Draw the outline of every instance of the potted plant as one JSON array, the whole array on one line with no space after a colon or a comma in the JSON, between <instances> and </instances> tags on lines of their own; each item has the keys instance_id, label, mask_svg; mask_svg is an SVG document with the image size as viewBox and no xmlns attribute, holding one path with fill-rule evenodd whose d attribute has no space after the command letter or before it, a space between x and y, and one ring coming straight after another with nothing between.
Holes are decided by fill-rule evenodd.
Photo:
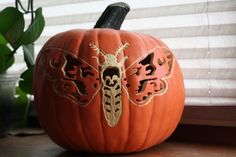
<instances>
[{"instance_id":1,"label":"potted plant","mask_svg":"<svg viewBox=\"0 0 236 157\"><path fill-rule=\"evenodd\" d=\"M33 4L33 0L29 0L26 9L23 5L20 0L15 0L15 7L7 7L0 11L0 136L5 134L7 129L9 127L13 117L13 107L15 103L21 104L27 100L26 93L32 94L32 74L34 66L34 41L38 39L42 32L45 24L44 18L42 14L42 8L34 9ZM15 63L14 56L19 50L23 50L24 60L27 66L27 70L21 74L20 78L19 87L15 91L16 84L19 79L19 72L13 74L9 72L9 68ZM30 21L25 18L26 15L30 15ZM15 100L15 93L16 91L18 96Z\"/></svg>"}]
</instances>

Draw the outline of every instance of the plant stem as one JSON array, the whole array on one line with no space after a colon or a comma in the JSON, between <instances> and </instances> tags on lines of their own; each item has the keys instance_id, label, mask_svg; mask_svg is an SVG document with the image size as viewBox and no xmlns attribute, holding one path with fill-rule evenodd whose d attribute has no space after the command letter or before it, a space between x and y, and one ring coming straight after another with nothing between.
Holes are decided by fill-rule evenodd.
<instances>
[{"instance_id":1,"label":"plant stem","mask_svg":"<svg viewBox=\"0 0 236 157\"><path fill-rule=\"evenodd\" d=\"M118 30L119 30L126 16L130 9L129 5L125 3L121 2L117 2L119 3L115 3L108 6L102 14L98 20L94 28L112 28Z\"/></svg>"},{"instance_id":2,"label":"plant stem","mask_svg":"<svg viewBox=\"0 0 236 157\"><path fill-rule=\"evenodd\" d=\"M26 13L28 13L28 12L24 7L21 2L21 0L17 0L19 5L20 5L21 9Z\"/></svg>"},{"instance_id":3,"label":"plant stem","mask_svg":"<svg viewBox=\"0 0 236 157\"><path fill-rule=\"evenodd\" d=\"M31 10L30 9L30 0L28 0L27 11Z\"/></svg>"},{"instance_id":4,"label":"plant stem","mask_svg":"<svg viewBox=\"0 0 236 157\"><path fill-rule=\"evenodd\" d=\"M15 6L18 11L18 0L15 0Z\"/></svg>"},{"instance_id":5,"label":"plant stem","mask_svg":"<svg viewBox=\"0 0 236 157\"><path fill-rule=\"evenodd\" d=\"M30 8L31 12L31 25L33 23L34 19L34 15L33 4L33 0L29 0L30 2L30 6L31 10Z\"/></svg>"}]
</instances>

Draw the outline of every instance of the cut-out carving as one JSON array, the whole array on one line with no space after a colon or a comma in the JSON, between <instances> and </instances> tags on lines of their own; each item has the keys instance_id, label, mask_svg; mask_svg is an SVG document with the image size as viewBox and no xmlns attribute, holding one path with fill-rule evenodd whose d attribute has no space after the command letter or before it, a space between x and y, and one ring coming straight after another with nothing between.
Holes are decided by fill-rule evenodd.
<instances>
[{"instance_id":1,"label":"cut-out carving","mask_svg":"<svg viewBox=\"0 0 236 157\"><path fill-rule=\"evenodd\" d=\"M128 57L128 56L123 55L124 57L118 61L117 57L129 46L129 43L125 43L118 47L115 52L107 54L94 44L90 42L89 47L93 49L97 54L92 56L92 58L96 59L96 65L92 65L83 59L73 55L72 53L58 48L47 48L45 59L48 65L46 70L49 77L53 82L53 89L57 94L67 98L75 103L85 107L86 105L90 104L97 93L101 90L102 94L102 103L104 115L108 125L112 128L118 124L122 111L122 95L126 94L121 92L126 90L129 100L135 105L142 106L148 103L154 96L164 94L168 87L166 79L170 76L174 65L174 57L168 48L157 46L150 51L137 58L133 63L124 68L124 64ZM101 58L105 58L102 61Z\"/></svg>"},{"instance_id":2,"label":"cut-out carving","mask_svg":"<svg viewBox=\"0 0 236 157\"><path fill-rule=\"evenodd\" d=\"M99 90L100 88L99 83L100 85L99 72L85 61L83 59L75 57L71 53L61 49L55 48L50 48L49 50L51 51L47 54L51 56L46 57L48 61L47 61L50 66L49 65L48 71L50 71L50 78L52 79L53 83L53 87L55 92L64 97L65 97L82 106L85 106L91 102L93 98ZM56 53L52 53L55 51L56 49ZM93 82L91 83L87 83L85 82Z\"/></svg>"},{"instance_id":3,"label":"cut-out carving","mask_svg":"<svg viewBox=\"0 0 236 157\"><path fill-rule=\"evenodd\" d=\"M167 89L167 84L166 80L167 78L171 73L173 63L173 59L174 59L171 53L167 48L163 47L156 47L151 51L147 54L145 55L140 58L125 70L126 76L127 76L126 80L128 80L126 84L127 93L135 93L128 96L130 96L130 100L135 104L140 105L144 105L151 100L151 97L165 93Z\"/></svg>"}]
</instances>

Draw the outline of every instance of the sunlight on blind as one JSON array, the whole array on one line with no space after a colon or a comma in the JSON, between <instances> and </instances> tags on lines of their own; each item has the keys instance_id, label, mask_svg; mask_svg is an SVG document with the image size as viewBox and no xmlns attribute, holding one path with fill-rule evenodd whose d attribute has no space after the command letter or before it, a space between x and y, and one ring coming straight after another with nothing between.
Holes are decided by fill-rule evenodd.
<instances>
[{"instance_id":1,"label":"sunlight on blind","mask_svg":"<svg viewBox=\"0 0 236 157\"><path fill-rule=\"evenodd\" d=\"M178 59L184 75L186 91L186 105L236 105L236 0L168 0L162 1L150 0L144 1L138 0L134 1L130 0L122 0L129 4L131 9L121 29L143 33L152 35L161 39L171 48ZM77 28L92 28L101 13L109 3L118 2L115 0L59 0L61 1L53 0L50 1L43 0L39 1L35 1L35 7L42 6L44 14L46 18L46 27L41 37L36 43L36 52L38 52L44 43L52 36L59 32ZM21 53L16 55L17 65L10 69L17 71L25 65L22 63L23 57ZM13 0L0 1L0 9L10 5L14 5Z\"/></svg>"}]
</instances>

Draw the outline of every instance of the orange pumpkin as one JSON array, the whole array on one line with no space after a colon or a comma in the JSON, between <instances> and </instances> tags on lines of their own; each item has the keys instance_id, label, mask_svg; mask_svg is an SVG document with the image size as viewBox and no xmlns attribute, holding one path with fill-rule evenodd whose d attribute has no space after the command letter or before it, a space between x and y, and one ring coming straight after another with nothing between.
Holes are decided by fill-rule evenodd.
<instances>
[{"instance_id":1,"label":"orange pumpkin","mask_svg":"<svg viewBox=\"0 0 236 157\"><path fill-rule=\"evenodd\" d=\"M104 153L124 153L144 150L165 140L175 129L180 119L183 110L184 98L184 87L182 74L176 59L169 48L162 42L158 39L147 35L118 30L107 28L96 28L88 30L72 30L58 34L51 38L44 46L37 57L34 81L35 99L39 120L41 124L53 141L65 148L76 151L84 151Z\"/></svg>"}]
</instances>

